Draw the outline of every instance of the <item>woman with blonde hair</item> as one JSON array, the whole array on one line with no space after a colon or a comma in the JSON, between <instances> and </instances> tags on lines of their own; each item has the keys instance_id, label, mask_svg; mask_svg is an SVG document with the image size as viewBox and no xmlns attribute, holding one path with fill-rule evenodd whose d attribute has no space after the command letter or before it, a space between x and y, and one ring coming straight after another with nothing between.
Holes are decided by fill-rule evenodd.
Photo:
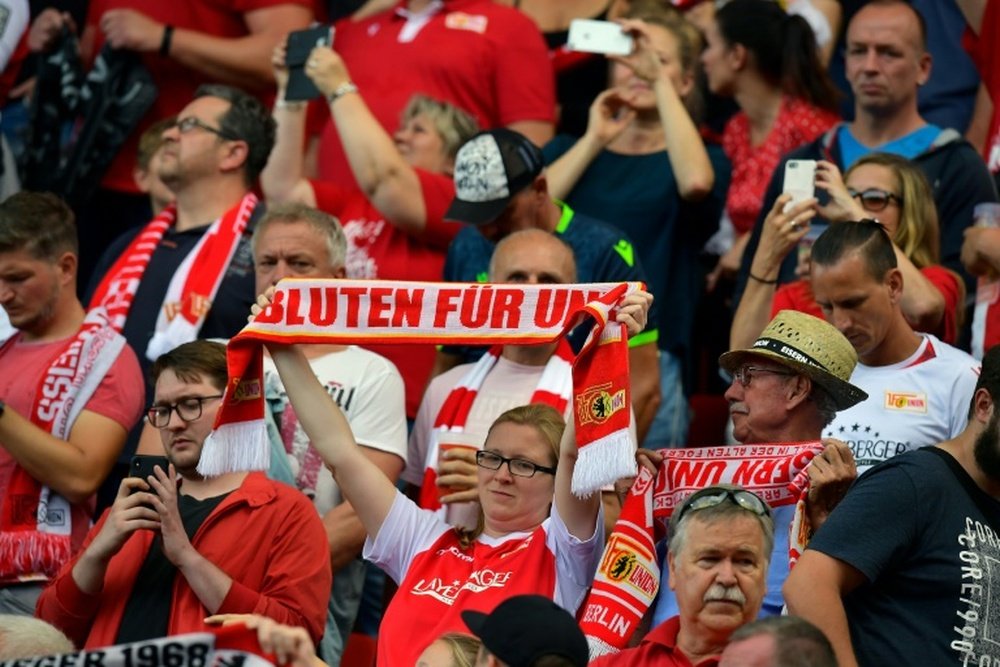
<instances>
[{"instance_id":1,"label":"woman with blonde hair","mask_svg":"<svg viewBox=\"0 0 1000 667\"><path fill-rule=\"evenodd\" d=\"M357 445L345 417L317 379L299 346L268 344L268 350L311 443L334 474L346 500L352 504L368 535L363 556L383 569L400 585L381 622L378 645L379 666L414 665L423 647L442 634L465 629L460 613L467 608L488 612L511 595L533 593L549 597L572 614L576 612L593 580L603 548L600 493L581 499L570 490L578 452L574 427L564 427L560 413L547 405L526 405L506 412L493 423L475 460L482 518L473 533L459 531L429 510L423 510L401 493ZM644 329L651 295L640 291L624 298L616 316L632 336ZM255 313L270 303L268 293L259 297Z\"/></svg>"},{"instance_id":2,"label":"woman with blonde hair","mask_svg":"<svg viewBox=\"0 0 1000 667\"><path fill-rule=\"evenodd\" d=\"M778 287L776 283L781 264L787 254L796 248L809 231L810 221L817 213L832 223L874 219L882 225L892 240L904 287L900 305L906 319L915 330L930 333L949 343L955 343L960 326L965 293L964 284L957 274L939 264L939 225L931 188L920 168L911 161L892 154L872 153L858 160L842 178L838 168L825 160L817 163L816 187L829 194L829 203L821 207L812 199L783 210L790 199L788 195L780 196L765 221L759 245L752 261L747 287L734 317L730 342L733 347L748 347L775 313L784 309L794 309L823 318L822 311L814 299L808 280L804 279Z\"/></svg>"},{"instance_id":3,"label":"woman with blonde hair","mask_svg":"<svg viewBox=\"0 0 1000 667\"><path fill-rule=\"evenodd\" d=\"M476 661L482 642L474 636L458 633L446 633L430 644L419 656L416 663L416 667L475 667Z\"/></svg>"}]
</instances>

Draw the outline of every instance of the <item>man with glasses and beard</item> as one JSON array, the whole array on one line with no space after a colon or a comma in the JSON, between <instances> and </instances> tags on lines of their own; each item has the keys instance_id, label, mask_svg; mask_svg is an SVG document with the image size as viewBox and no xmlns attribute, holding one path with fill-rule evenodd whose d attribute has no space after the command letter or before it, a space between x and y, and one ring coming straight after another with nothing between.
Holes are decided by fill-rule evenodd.
<instances>
[{"instance_id":1,"label":"man with glasses and beard","mask_svg":"<svg viewBox=\"0 0 1000 667\"><path fill-rule=\"evenodd\" d=\"M195 340L158 357L151 370L156 392L146 419L159 431L168 464L157 465L147 478L130 477L123 480L114 503L88 535L82 552L66 565L39 599L36 615L59 628L81 648L91 648L206 630L205 617L215 614L261 614L281 623L305 628L315 643L323 633L332 575L325 530L309 499L294 488L267 479L262 473L240 471L204 478L197 471L203 445L211 430L227 383L226 348L219 343Z\"/></svg>"},{"instance_id":2,"label":"man with glasses and beard","mask_svg":"<svg viewBox=\"0 0 1000 667\"><path fill-rule=\"evenodd\" d=\"M670 587L678 600L679 614L660 624L645 637L638 647L600 658L590 663L591 667L659 665L669 666L714 665L733 631L756 618L764 598L768 566L774 542L774 525L768 505L755 494L731 485L720 485L703 489L690 495L672 515L667 561Z\"/></svg>"},{"instance_id":3,"label":"man with glasses and beard","mask_svg":"<svg viewBox=\"0 0 1000 667\"><path fill-rule=\"evenodd\" d=\"M791 612L813 622L831 638L841 667L899 664L993 664L999 659L993 606L1000 589L1000 536L1000 414L996 402L1000 396L1000 346L987 351L971 403L967 427L959 435L941 444L896 456L862 476L817 533L785 584L784 593Z\"/></svg>"}]
</instances>

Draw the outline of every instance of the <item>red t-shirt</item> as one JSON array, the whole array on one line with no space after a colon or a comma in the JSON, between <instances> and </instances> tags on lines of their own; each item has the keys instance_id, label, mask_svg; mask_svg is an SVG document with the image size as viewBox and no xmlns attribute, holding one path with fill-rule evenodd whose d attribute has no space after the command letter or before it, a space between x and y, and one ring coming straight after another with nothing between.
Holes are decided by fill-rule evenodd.
<instances>
[{"instance_id":1,"label":"red t-shirt","mask_svg":"<svg viewBox=\"0 0 1000 667\"><path fill-rule=\"evenodd\" d=\"M249 32L244 21L244 15L252 11L282 5L298 5L313 8L314 0L91 0L85 24L95 32L94 54L99 53L105 42L105 37L99 26L100 19L107 10L125 8L139 11L155 21L171 25L176 28L193 30L216 37L235 38L246 36ZM146 128L158 120L176 114L192 100L195 91L200 84L216 82L213 78L185 66L173 59L161 57L157 52L140 54L143 63L150 73L158 88L156 100L145 116L123 145L102 181L103 186L123 192L139 192L132 178L139 138Z\"/></svg>"},{"instance_id":2,"label":"red t-shirt","mask_svg":"<svg viewBox=\"0 0 1000 667\"><path fill-rule=\"evenodd\" d=\"M957 338L958 330L956 318L960 303L961 289L957 275L940 265L932 265L919 270L945 298L944 311L941 321L935 330L927 332L950 344L954 344ZM824 320L822 311L816 302L808 281L801 280L780 286L774 295L770 314L772 318L781 310L794 310L812 315Z\"/></svg>"},{"instance_id":3,"label":"red t-shirt","mask_svg":"<svg viewBox=\"0 0 1000 667\"><path fill-rule=\"evenodd\" d=\"M311 181L318 208L336 216L342 224L348 243L346 266L348 278L422 281L441 282L448 243L462 228L461 224L443 221L444 215L454 196L454 183L450 176L417 170L426 209L426 228L420 237L410 235L390 224L357 187L344 187L330 181ZM364 347L392 361L400 372L405 382L407 415L414 419L434 362L435 350L433 345L366 345Z\"/></svg>"},{"instance_id":4,"label":"red t-shirt","mask_svg":"<svg viewBox=\"0 0 1000 667\"><path fill-rule=\"evenodd\" d=\"M837 123L839 119L836 114L812 106L802 100L784 97L772 130L760 145L751 145L749 119L745 112L739 112L728 121L724 130L722 143L724 151L732 163L732 179L727 195L726 210L735 228L741 234L749 231L753 228L761 209L765 192L783 155L793 149L815 139Z\"/></svg>"},{"instance_id":5,"label":"red t-shirt","mask_svg":"<svg viewBox=\"0 0 1000 667\"><path fill-rule=\"evenodd\" d=\"M64 340L41 343L27 343L16 340L0 352L0 394L9 409L28 419L34 406L41 377L68 342ZM136 355L130 346L126 345L116 359L84 409L115 421L128 431L141 419L145 403L144 383ZM0 489L7 489L17 463L0 442ZM86 535L93 506L92 501L78 519L74 516L73 531L73 547L77 549ZM3 493L0 493L0 502L4 502Z\"/></svg>"},{"instance_id":6,"label":"red t-shirt","mask_svg":"<svg viewBox=\"0 0 1000 667\"><path fill-rule=\"evenodd\" d=\"M554 76L544 40L534 23L519 11L487 0L445 0L444 6L421 25L420 20L400 14L405 3L356 23L345 19L336 24L335 49L342 56L369 109L385 129L391 133L399 126L399 117L412 95L419 92L452 103L474 115L484 129L528 120L553 121L555 110ZM354 180L344 156L336 130L329 122L322 133L319 156L319 177L344 184Z\"/></svg>"}]
</instances>

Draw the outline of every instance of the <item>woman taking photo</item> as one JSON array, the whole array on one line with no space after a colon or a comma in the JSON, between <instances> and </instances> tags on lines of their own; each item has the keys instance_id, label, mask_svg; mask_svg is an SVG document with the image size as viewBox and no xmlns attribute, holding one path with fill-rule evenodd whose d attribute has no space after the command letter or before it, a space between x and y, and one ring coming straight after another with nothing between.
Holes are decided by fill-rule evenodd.
<instances>
[{"instance_id":1,"label":"woman taking photo","mask_svg":"<svg viewBox=\"0 0 1000 667\"><path fill-rule=\"evenodd\" d=\"M816 213L833 223L875 219L883 225L893 242L898 267L902 273L904 288L900 305L905 318L915 330L930 333L949 343L954 343L958 332L964 299L964 282L954 273L939 264L939 239L938 220L930 186L920 168L907 159L892 154L874 153L862 158L854 164L843 179L835 165L824 160L817 163L816 187L829 194L829 204L818 208L815 198L783 211L788 195L781 195L766 218L758 248L754 256L746 289L735 315L731 333L731 345L748 347L775 313L784 309L798 310L823 318L823 313L814 299L807 278L778 287L775 283L783 260L809 231L809 222ZM800 275L808 271L800 266Z\"/></svg>"},{"instance_id":2,"label":"woman taking photo","mask_svg":"<svg viewBox=\"0 0 1000 667\"><path fill-rule=\"evenodd\" d=\"M570 491L577 453L574 428L565 428L560 414L551 407L536 404L512 409L496 419L476 460L482 518L474 531L458 530L402 495L355 443L348 423L315 376L298 346L268 345L269 352L310 441L333 472L346 499L352 503L368 534L364 555L400 584L386 612L379 631L378 665L391 666L414 665L422 649L443 634L465 629L459 612L471 608L487 613L503 600L515 594L534 593L550 597L573 614L577 610L593 579L603 547L600 493L581 500ZM634 334L643 329L651 296L641 291L624 299L616 317ZM257 302L266 307L269 298L262 295Z\"/></svg>"}]
</instances>

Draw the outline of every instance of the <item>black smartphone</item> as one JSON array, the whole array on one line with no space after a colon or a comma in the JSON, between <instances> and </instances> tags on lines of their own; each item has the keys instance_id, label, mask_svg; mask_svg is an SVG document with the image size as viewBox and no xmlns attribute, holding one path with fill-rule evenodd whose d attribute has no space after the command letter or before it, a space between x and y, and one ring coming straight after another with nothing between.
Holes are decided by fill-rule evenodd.
<instances>
[{"instance_id":1,"label":"black smartphone","mask_svg":"<svg viewBox=\"0 0 1000 667\"><path fill-rule=\"evenodd\" d=\"M305 65L312 50L318 46L330 47L333 42L334 28L329 25L321 25L306 29L292 32L288 36L286 44L286 64L289 70L289 79L285 94L285 101L306 101L320 96L320 92L305 73Z\"/></svg>"},{"instance_id":2,"label":"black smartphone","mask_svg":"<svg viewBox=\"0 0 1000 667\"><path fill-rule=\"evenodd\" d=\"M130 467L130 477L138 477L148 482L148 476L155 476L154 467L159 466L166 474L168 471L169 460L164 456L144 455L134 455L131 460ZM155 493L151 487L150 492Z\"/></svg>"}]
</instances>

